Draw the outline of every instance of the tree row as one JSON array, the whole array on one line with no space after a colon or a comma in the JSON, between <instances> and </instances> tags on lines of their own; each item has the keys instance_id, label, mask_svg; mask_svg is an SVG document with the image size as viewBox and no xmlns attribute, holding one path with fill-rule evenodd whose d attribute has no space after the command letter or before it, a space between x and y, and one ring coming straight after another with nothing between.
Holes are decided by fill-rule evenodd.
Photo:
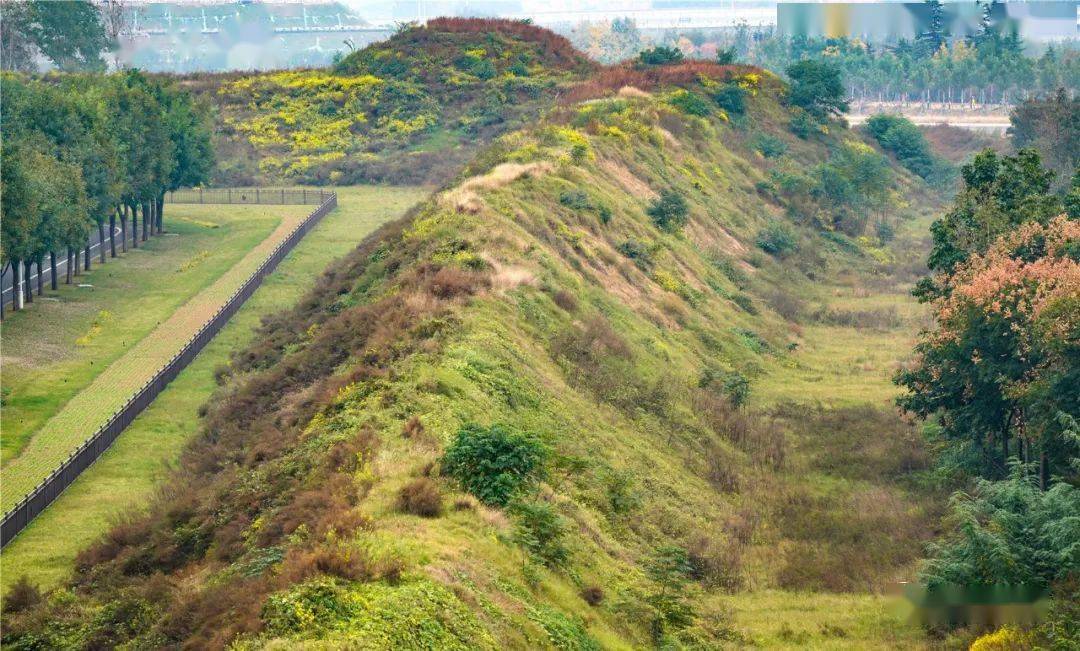
<instances>
[{"instance_id":1,"label":"tree row","mask_svg":"<svg viewBox=\"0 0 1080 651\"><path fill-rule=\"evenodd\" d=\"M96 230L101 263L106 262L106 245L112 257L163 231L163 201L166 191L205 183L213 164L209 115L189 94L168 83L133 71L110 75L65 75L30 78L7 73L1 77L5 105L0 119L4 164L0 173L3 220L0 229L0 266L12 272L12 302L14 310L33 300L32 271L37 265L37 293L42 295L45 275L49 275L52 290L57 288L57 256L66 261L68 283L81 266L88 271L91 263L91 233Z\"/></svg>"}]
</instances>

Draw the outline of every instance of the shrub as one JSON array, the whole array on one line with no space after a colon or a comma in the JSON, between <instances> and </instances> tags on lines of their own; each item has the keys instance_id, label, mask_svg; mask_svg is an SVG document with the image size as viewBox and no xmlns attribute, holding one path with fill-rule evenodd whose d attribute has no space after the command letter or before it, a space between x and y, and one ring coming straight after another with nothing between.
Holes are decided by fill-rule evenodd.
<instances>
[{"instance_id":1,"label":"shrub","mask_svg":"<svg viewBox=\"0 0 1080 651\"><path fill-rule=\"evenodd\" d=\"M758 151L767 159L777 158L783 155L787 150L787 144L779 138L770 134L762 134L755 139L753 147Z\"/></svg>"},{"instance_id":2,"label":"shrub","mask_svg":"<svg viewBox=\"0 0 1080 651\"><path fill-rule=\"evenodd\" d=\"M726 255L719 255L713 258L713 263L721 272L727 278L739 289L745 289L749 284L749 277L745 272L736 262Z\"/></svg>"},{"instance_id":3,"label":"shrub","mask_svg":"<svg viewBox=\"0 0 1080 651\"><path fill-rule=\"evenodd\" d=\"M776 257L783 258L797 250L799 246L795 235L788 226L780 222L771 222L768 226L760 231L756 239L756 245L763 251Z\"/></svg>"},{"instance_id":4,"label":"shrub","mask_svg":"<svg viewBox=\"0 0 1080 651\"><path fill-rule=\"evenodd\" d=\"M547 449L534 438L503 425L497 424L487 427L472 424L461 427L443 457L443 470L462 484L465 489L486 504L497 506L506 506L515 494L537 477L547 456Z\"/></svg>"},{"instance_id":5,"label":"shrub","mask_svg":"<svg viewBox=\"0 0 1080 651\"><path fill-rule=\"evenodd\" d=\"M672 64L682 62L684 58L682 51L677 48L671 47L659 46L654 48L641 51L639 54L639 63L646 66L655 66Z\"/></svg>"},{"instance_id":6,"label":"shrub","mask_svg":"<svg viewBox=\"0 0 1080 651\"><path fill-rule=\"evenodd\" d=\"M14 613L21 612L41 602L42 598L40 591L36 585L32 584L27 576L23 575L9 588L8 592L4 595L2 609L3 613Z\"/></svg>"},{"instance_id":7,"label":"shrub","mask_svg":"<svg viewBox=\"0 0 1080 651\"><path fill-rule=\"evenodd\" d=\"M424 517L436 517L441 515L443 507L442 498L437 483L426 477L420 477L408 483L400 489L397 499L397 508L403 512Z\"/></svg>"},{"instance_id":8,"label":"shrub","mask_svg":"<svg viewBox=\"0 0 1080 651\"><path fill-rule=\"evenodd\" d=\"M746 109L746 100L747 91L735 84L723 84L713 95L713 99L719 107L729 114L735 116L744 114Z\"/></svg>"},{"instance_id":9,"label":"shrub","mask_svg":"<svg viewBox=\"0 0 1080 651\"><path fill-rule=\"evenodd\" d=\"M929 179L939 167L931 153L929 143L920 129L908 119L900 116L884 114L871 116L864 128L881 146L885 150L892 153L905 168L924 179Z\"/></svg>"},{"instance_id":10,"label":"shrub","mask_svg":"<svg viewBox=\"0 0 1080 651\"><path fill-rule=\"evenodd\" d=\"M758 310L754 305L752 299L749 295L742 293L732 295L731 300L744 311L752 315L758 314Z\"/></svg>"},{"instance_id":11,"label":"shrub","mask_svg":"<svg viewBox=\"0 0 1080 651\"><path fill-rule=\"evenodd\" d=\"M648 271L653 265L653 261L648 247L641 243L635 240L628 240L618 246L617 249L620 253L634 261L635 265L644 271Z\"/></svg>"},{"instance_id":12,"label":"shrub","mask_svg":"<svg viewBox=\"0 0 1080 651\"><path fill-rule=\"evenodd\" d=\"M991 584L995 583L1048 585L1080 573L1080 557L1076 552L1076 541L1080 539L1080 489L1064 482L1056 482L1046 491L1039 489L1037 474L1030 468L1017 463L1008 479L996 482L979 479L973 492L955 494L951 500L953 529L943 541L930 547L930 559L923 568L922 577L931 587L947 584Z\"/></svg>"},{"instance_id":13,"label":"shrub","mask_svg":"<svg viewBox=\"0 0 1080 651\"><path fill-rule=\"evenodd\" d=\"M581 596L590 606L596 606L603 602L604 596L604 590L599 586L592 585L584 587L581 591Z\"/></svg>"},{"instance_id":14,"label":"shrub","mask_svg":"<svg viewBox=\"0 0 1080 651\"><path fill-rule=\"evenodd\" d=\"M689 210L687 202L676 190L665 190L657 200L647 209L647 213L652 219L658 228L671 232L679 231L687 222L689 217Z\"/></svg>"},{"instance_id":15,"label":"shrub","mask_svg":"<svg viewBox=\"0 0 1080 651\"><path fill-rule=\"evenodd\" d=\"M546 565L554 567L564 564L569 556L569 551L565 546L563 541L566 531L566 522L550 503L538 501L516 502L511 510L515 518L515 528L513 539L539 561Z\"/></svg>"},{"instance_id":16,"label":"shrub","mask_svg":"<svg viewBox=\"0 0 1080 651\"><path fill-rule=\"evenodd\" d=\"M683 89L674 92L668 101L673 106L686 114L700 117L704 117L710 114L711 110L707 101L702 97L696 93Z\"/></svg>"},{"instance_id":17,"label":"shrub","mask_svg":"<svg viewBox=\"0 0 1080 651\"><path fill-rule=\"evenodd\" d=\"M798 109L789 124L789 128L792 133L801 139L806 140L817 130L817 126L807 112Z\"/></svg>"},{"instance_id":18,"label":"shrub","mask_svg":"<svg viewBox=\"0 0 1080 651\"><path fill-rule=\"evenodd\" d=\"M415 439L423 436L425 429L419 417L414 415L403 425L402 432L402 436L407 439Z\"/></svg>"},{"instance_id":19,"label":"shrub","mask_svg":"<svg viewBox=\"0 0 1080 651\"><path fill-rule=\"evenodd\" d=\"M566 290L557 290L553 296L553 300L556 305L567 312L573 312L577 310L578 306L578 302L575 296L570 292Z\"/></svg>"},{"instance_id":20,"label":"shrub","mask_svg":"<svg viewBox=\"0 0 1080 651\"><path fill-rule=\"evenodd\" d=\"M585 210L592 207L588 196L586 192L579 190L565 191L560 194L559 201L562 205L569 207L575 210Z\"/></svg>"},{"instance_id":21,"label":"shrub","mask_svg":"<svg viewBox=\"0 0 1080 651\"><path fill-rule=\"evenodd\" d=\"M699 379L698 384L699 388L719 390L732 407L739 408L747 403L750 393L750 380L742 373L738 371L727 372L711 368L706 368Z\"/></svg>"},{"instance_id":22,"label":"shrub","mask_svg":"<svg viewBox=\"0 0 1080 651\"><path fill-rule=\"evenodd\" d=\"M738 55L735 47L727 47L729 48L719 49L717 52L716 62L721 65L731 65L736 63Z\"/></svg>"}]
</instances>

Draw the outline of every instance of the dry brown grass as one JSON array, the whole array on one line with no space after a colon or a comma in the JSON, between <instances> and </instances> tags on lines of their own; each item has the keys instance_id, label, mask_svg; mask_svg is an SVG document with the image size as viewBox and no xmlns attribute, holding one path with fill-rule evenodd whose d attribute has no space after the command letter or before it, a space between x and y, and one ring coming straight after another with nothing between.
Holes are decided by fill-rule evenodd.
<instances>
[{"instance_id":1,"label":"dry brown grass","mask_svg":"<svg viewBox=\"0 0 1080 651\"><path fill-rule=\"evenodd\" d=\"M437 483L428 477L420 477L403 486L398 493L396 505L398 509L403 512L424 517L437 517L443 513L443 503L441 494Z\"/></svg>"},{"instance_id":2,"label":"dry brown grass","mask_svg":"<svg viewBox=\"0 0 1080 651\"><path fill-rule=\"evenodd\" d=\"M698 83L702 77L720 81L728 80L740 75L753 72L761 74L761 70L755 67L742 65L720 65L714 62L694 60L672 65L640 67L633 62L628 62L609 67L592 76L586 81L572 88L559 99L564 104L573 104L614 94L629 86L640 92L648 92L664 86Z\"/></svg>"}]
</instances>

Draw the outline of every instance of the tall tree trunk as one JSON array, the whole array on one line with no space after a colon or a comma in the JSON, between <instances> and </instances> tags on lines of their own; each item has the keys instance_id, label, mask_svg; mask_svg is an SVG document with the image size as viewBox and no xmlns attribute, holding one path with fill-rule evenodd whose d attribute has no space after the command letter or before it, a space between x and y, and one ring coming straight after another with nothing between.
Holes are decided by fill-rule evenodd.
<instances>
[{"instance_id":1,"label":"tall tree trunk","mask_svg":"<svg viewBox=\"0 0 1080 651\"><path fill-rule=\"evenodd\" d=\"M104 219L98 222L99 247L100 263L103 264L106 262L104 227Z\"/></svg>"},{"instance_id":2,"label":"tall tree trunk","mask_svg":"<svg viewBox=\"0 0 1080 651\"><path fill-rule=\"evenodd\" d=\"M12 292L13 306L13 310L17 311L23 308L24 304L22 290L21 261L13 257L11 262L12 266L13 280Z\"/></svg>"},{"instance_id":3,"label":"tall tree trunk","mask_svg":"<svg viewBox=\"0 0 1080 651\"><path fill-rule=\"evenodd\" d=\"M24 262L24 270L25 280L23 284L24 288L25 302L29 304L33 302L33 295L32 284L30 278L32 270L32 260L28 260Z\"/></svg>"},{"instance_id":4,"label":"tall tree trunk","mask_svg":"<svg viewBox=\"0 0 1080 651\"><path fill-rule=\"evenodd\" d=\"M132 247L138 249L138 203L133 203L130 207L131 211L132 233Z\"/></svg>"},{"instance_id":5,"label":"tall tree trunk","mask_svg":"<svg viewBox=\"0 0 1080 651\"><path fill-rule=\"evenodd\" d=\"M142 241L147 241L149 234L150 216L149 203L145 201L142 205L143 220L142 227Z\"/></svg>"},{"instance_id":6,"label":"tall tree trunk","mask_svg":"<svg viewBox=\"0 0 1080 651\"><path fill-rule=\"evenodd\" d=\"M5 315L5 305L6 301L3 297L3 284L2 280L5 270L6 272L7 265L2 266L4 267L0 267L0 321L2 321Z\"/></svg>"},{"instance_id":7,"label":"tall tree trunk","mask_svg":"<svg viewBox=\"0 0 1080 651\"><path fill-rule=\"evenodd\" d=\"M38 291L38 295L42 296L44 292L44 272L43 267L44 257L42 256L37 259L38 276L37 281Z\"/></svg>"},{"instance_id":8,"label":"tall tree trunk","mask_svg":"<svg viewBox=\"0 0 1080 651\"><path fill-rule=\"evenodd\" d=\"M70 247L67 247L66 264L66 275L65 284L71 285L72 281L73 268L72 259L72 252Z\"/></svg>"},{"instance_id":9,"label":"tall tree trunk","mask_svg":"<svg viewBox=\"0 0 1080 651\"><path fill-rule=\"evenodd\" d=\"M110 243L111 257L115 258L117 256L116 247L115 230L116 232L116 213L118 210L110 214L109 225L109 239Z\"/></svg>"},{"instance_id":10,"label":"tall tree trunk","mask_svg":"<svg viewBox=\"0 0 1080 651\"><path fill-rule=\"evenodd\" d=\"M127 216L127 208L125 204L120 214L121 224L121 243L123 252L127 252L127 225L128 221Z\"/></svg>"},{"instance_id":11,"label":"tall tree trunk","mask_svg":"<svg viewBox=\"0 0 1080 651\"><path fill-rule=\"evenodd\" d=\"M50 257L50 284L51 290L56 291L58 288L57 281L56 255L55 251L50 251L49 255Z\"/></svg>"},{"instance_id":12,"label":"tall tree trunk","mask_svg":"<svg viewBox=\"0 0 1080 651\"><path fill-rule=\"evenodd\" d=\"M89 239L87 239L84 250L84 270L88 272L91 268L91 247Z\"/></svg>"},{"instance_id":13,"label":"tall tree trunk","mask_svg":"<svg viewBox=\"0 0 1080 651\"><path fill-rule=\"evenodd\" d=\"M164 196L164 192L157 198L156 209L156 213L158 224L158 232L163 234L163 218Z\"/></svg>"},{"instance_id":14,"label":"tall tree trunk","mask_svg":"<svg viewBox=\"0 0 1080 651\"><path fill-rule=\"evenodd\" d=\"M1043 491L1047 490L1049 471L1049 464L1045 449L1040 451L1040 487Z\"/></svg>"}]
</instances>

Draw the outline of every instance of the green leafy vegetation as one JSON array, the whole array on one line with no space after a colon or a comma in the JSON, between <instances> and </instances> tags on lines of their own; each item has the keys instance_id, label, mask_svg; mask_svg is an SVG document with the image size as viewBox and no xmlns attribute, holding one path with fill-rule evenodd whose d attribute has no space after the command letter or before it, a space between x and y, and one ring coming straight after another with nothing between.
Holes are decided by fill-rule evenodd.
<instances>
[{"instance_id":1,"label":"green leafy vegetation","mask_svg":"<svg viewBox=\"0 0 1080 651\"><path fill-rule=\"evenodd\" d=\"M871 117L866 124L866 130L880 145L886 151L892 153L903 166L913 173L925 179L945 180L947 176L932 155L929 144L921 131L909 120L900 116L879 114Z\"/></svg>"},{"instance_id":2,"label":"green leafy vegetation","mask_svg":"<svg viewBox=\"0 0 1080 651\"><path fill-rule=\"evenodd\" d=\"M67 256L68 284L80 253L84 253L83 268L90 268L90 228L96 224L102 264L106 259L106 227L108 223L110 256L116 257L115 223L121 221L121 249L127 251L128 216L132 219L130 245L138 246L138 215L143 214L142 241L163 231L163 207L165 191L204 182L213 163L208 115L185 91L134 72L106 76L75 76L38 80L7 73L0 77L6 101L1 125L7 162L1 177L4 215L2 261L11 265L18 288L14 303L16 309L33 300L33 288L29 280L32 264L38 268L38 295L42 294L45 257L50 259L52 290L56 290L56 255Z\"/></svg>"},{"instance_id":3,"label":"green leafy vegetation","mask_svg":"<svg viewBox=\"0 0 1080 651\"><path fill-rule=\"evenodd\" d=\"M293 308L271 315L221 372L198 431L155 497L78 555L72 580L38 600L20 583L22 609L3 615L5 645L255 647L319 645L608 648L761 646L912 647L927 643L924 632L892 615L884 586L913 575L924 543L936 535L948 482L934 465L934 446L889 406L897 390L888 380L926 314L907 293L925 254L919 243L938 201L933 189L838 123L827 123L790 104L787 83L755 67L685 62L588 70L539 119L500 133L431 198L366 241L326 272ZM495 77L474 49L526 35L530 44L547 38L518 22L462 21L444 29L404 27L394 45L417 37L454 45L435 68L490 83L527 64L492 59ZM361 65L382 80L426 69L395 63L425 50L402 48ZM743 91L744 110L735 120L715 94L732 83ZM794 115L805 115L814 129L805 141L787 131ZM764 135L781 143L768 158L755 146ZM877 236L882 221L894 228L888 245ZM784 253L769 255L757 245L760 238Z\"/></svg>"},{"instance_id":4,"label":"green leafy vegetation","mask_svg":"<svg viewBox=\"0 0 1080 651\"><path fill-rule=\"evenodd\" d=\"M526 435L497 424L486 428L475 425L466 426L459 430L455 438L448 447L442 461L443 468L449 475L458 479L466 489L485 503L497 506L506 506L514 496L528 484L536 480L545 457L545 450L540 443Z\"/></svg>"}]
</instances>

